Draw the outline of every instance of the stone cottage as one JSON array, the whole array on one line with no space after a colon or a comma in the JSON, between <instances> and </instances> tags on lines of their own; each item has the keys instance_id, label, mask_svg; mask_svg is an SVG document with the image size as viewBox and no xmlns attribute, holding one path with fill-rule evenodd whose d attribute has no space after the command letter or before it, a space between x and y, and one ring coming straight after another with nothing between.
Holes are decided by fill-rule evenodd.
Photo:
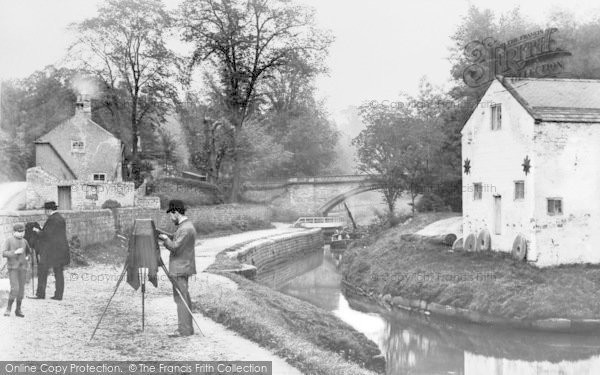
<instances>
[{"instance_id":1,"label":"stone cottage","mask_svg":"<svg viewBox=\"0 0 600 375\"><path fill-rule=\"evenodd\" d=\"M27 170L27 204L27 209L40 208L45 200L56 200L61 210L100 208L105 201L110 199L118 201L122 206L132 206L134 201L134 182L124 182L121 173L124 147L122 141L91 120L91 103L88 97L78 97L75 115L62 123L35 141L35 158L36 166Z\"/></svg>"},{"instance_id":2,"label":"stone cottage","mask_svg":"<svg viewBox=\"0 0 600 375\"><path fill-rule=\"evenodd\" d=\"M511 78L496 77L462 129L463 187L463 229L464 247L469 250L490 250L512 252L514 256L540 266L550 266L569 263L600 263L600 200L596 196L600 190L600 80Z\"/></svg>"}]
</instances>

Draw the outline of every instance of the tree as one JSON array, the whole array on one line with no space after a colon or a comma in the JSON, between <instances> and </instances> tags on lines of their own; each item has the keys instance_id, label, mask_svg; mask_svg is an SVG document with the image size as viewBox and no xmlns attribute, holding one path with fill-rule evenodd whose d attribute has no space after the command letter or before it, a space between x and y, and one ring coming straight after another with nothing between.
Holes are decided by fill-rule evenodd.
<instances>
[{"instance_id":1,"label":"tree","mask_svg":"<svg viewBox=\"0 0 600 375\"><path fill-rule=\"evenodd\" d=\"M128 110L131 133L132 160L137 163L138 155L138 141L141 127L160 125L164 120L165 115L173 106L177 99L177 92L173 77L177 77L178 59L166 46L165 34L172 25L172 20L160 0L107 0L106 4L100 7L97 16L72 26L78 37L71 49L71 57L87 70L101 78L111 95L109 102L115 107L119 99L127 99L123 104ZM125 91L126 97L118 95L120 91Z\"/></svg>"},{"instance_id":2,"label":"tree","mask_svg":"<svg viewBox=\"0 0 600 375\"><path fill-rule=\"evenodd\" d=\"M284 146L276 140L275 136L271 135L260 123L253 121L249 121L240 134L240 140L238 150L243 161L243 172L242 176L246 178L258 178L267 177L270 171L280 169L291 160L292 156L290 152L285 150Z\"/></svg>"},{"instance_id":3,"label":"tree","mask_svg":"<svg viewBox=\"0 0 600 375\"><path fill-rule=\"evenodd\" d=\"M214 184L218 184L221 176L221 169L226 159L231 153L231 147L232 127L228 120L223 113L217 96L213 94L206 102L202 102L197 95L188 92L186 102L180 106L179 111L182 126L187 140L190 153L190 163L198 170L205 174L208 181Z\"/></svg>"},{"instance_id":4,"label":"tree","mask_svg":"<svg viewBox=\"0 0 600 375\"><path fill-rule=\"evenodd\" d=\"M15 179L25 178L26 170L34 165L34 141L74 114L75 106L75 93L71 87L73 78L77 74L73 71L65 68L59 69L53 66L47 66L43 70L35 72L25 79L20 80L4 81L1 88L2 92L1 115L0 127L4 133L0 139L0 152L4 154L4 160L0 161L5 168L5 174L9 177Z\"/></svg>"},{"instance_id":5,"label":"tree","mask_svg":"<svg viewBox=\"0 0 600 375\"><path fill-rule=\"evenodd\" d=\"M315 61L314 56L324 54L331 40L326 34L316 29L312 11L285 0L185 0L181 7L180 22L184 30L183 40L196 44L190 66L203 65L216 77L223 94L229 120L233 125L232 144L232 157L233 161L231 198L233 202L239 199L242 160L238 147L238 140L242 127L260 104L265 83L269 81L273 72L299 58Z\"/></svg>"},{"instance_id":6,"label":"tree","mask_svg":"<svg viewBox=\"0 0 600 375\"><path fill-rule=\"evenodd\" d=\"M406 190L411 194L413 216L415 209L415 200L417 196L431 180L427 154L436 152L439 146L440 134L437 122L432 120L424 120L411 115L411 110L407 107L394 108L382 107L372 107L365 105L360 107L360 113L367 126L352 142L357 149L359 171L369 174L382 191L389 210L389 214L393 217L396 199Z\"/></svg>"},{"instance_id":7,"label":"tree","mask_svg":"<svg viewBox=\"0 0 600 375\"><path fill-rule=\"evenodd\" d=\"M339 138L339 133L332 123L327 119L320 108L304 108L301 112L296 115L290 115L288 118L287 131L279 138L285 150L290 153L291 157L288 161L278 167L279 176L314 176L318 175L329 168L335 160L336 154L335 147Z\"/></svg>"},{"instance_id":8,"label":"tree","mask_svg":"<svg viewBox=\"0 0 600 375\"><path fill-rule=\"evenodd\" d=\"M273 75L273 79L267 82L265 93L265 103L266 109L263 121L266 127L291 155L290 160L269 173L278 177L299 176L314 176L330 168L336 156L335 147L339 138L339 133L332 122L328 118L324 107L324 103L315 99L314 78L325 70L317 61L309 63L303 60L295 59L290 64L277 69Z\"/></svg>"}]
</instances>

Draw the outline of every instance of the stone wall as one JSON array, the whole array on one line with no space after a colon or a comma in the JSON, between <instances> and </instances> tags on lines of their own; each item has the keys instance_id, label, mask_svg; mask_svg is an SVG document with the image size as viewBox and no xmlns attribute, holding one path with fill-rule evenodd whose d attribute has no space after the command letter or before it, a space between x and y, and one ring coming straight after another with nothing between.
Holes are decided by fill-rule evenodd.
<instances>
[{"instance_id":1,"label":"stone wall","mask_svg":"<svg viewBox=\"0 0 600 375\"><path fill-rule=\"evenodd\" d=\"M240 262L252 265L257 268L258 274L268 266L286 262L304 254L314 252L322 249L324 242L322 233L320 229L313 229L294 233L287 233L255 241L243 246L235 251L228 254L231 257L237 258Z\"/></svg>"},{"instance_id":2,"label":"stone wall","mask_svg":"<svg viewBox=\"0 0 600 375\"><path fill-rule=\"evenodd\" d=\"M205 206L190 209L185 213L193 223L198 226L209 223L212 225L228 225L235 221L246 220L258 220L270 222L272 215L272 210L265 206L255 205L244 205L229 204L225 205ZM122 208L114 209L115 217L115 225L118 231L122 233L129 233L136 218L148 218L152 219L157 227L170 232L174 231L175 228L165 210L135 208Z\"/></svg>"},{"instance_id":3,"label":"stone wall","mask_svg":"<svg viewBox=\"0 0 600 375\"><path fill-rule=\"evenodd\" d=\"M160 209L160 199L159 197L147 196L136 196L134 200L134 206L147 209Z\"/></svg>"},{"instance_id":4,"label":"stone wall","mask_svg":"<svg viewBox=\"0 0 600 375\"><path fill-rule=\"evenodd\" d=\"M65 186L70 188L71 209L76 210L83 210L100 209L105 201L109 200L114 200L120 203L124 207L129 207L134 205L134 195L135 191L133 182L107 182L93 181L87 182L76 180L60 180L40 167L34 167L27 170L26 206L29 210L42 208L45 201L55 201L60 205L58 194L58 186Z\"/></svg>"},{"instance_id":5,"label":"stone wall","mask_svg":"<svg viewBox=\"0 0 600 375\"><path fill-rule=\"evenodd\" d=\"M82 246L112 240L117 232L128 234L131 229L136 218L148 218L153 219L157 227L170 232L174 231L175 227L164 210L139 208L135 207L124 207L126 208L77 211L71 211L59 210L60 214L65 218L67 229L67 238L71 239L75 234L79 237ZM197 225L208 223L226 225L238 220L255 220L270 221L272 213L268 207L255 205L232 205L209 206L193 208L187 212L189 218ZM8 237L12 235L12 226L16 223L23 223L37 221L42 227L47 218L43 211L37 210L29 211L0 211L0 244Z\"/></svg>"},{"instance_id":6,"label":"stone wall","mask_svg":"<svg viewBox=\"0 0 600 375\"><path fill-rule=\"evenodd\" d=\"M173 177L166 177L155 180L149 183L145 193L160 197L163 203L163 207L166 206L166 201L172 199L180 199L188 204L199 205L208 205L220 203L220 192L216 186L208 183L187 178Z\"/></svg>"},{"instance_id":7,"label":"stone wall","mask_svg":"<svg viewBox=\"0 0 600 375\"><path fill-rule=\"evenodd\" d=\"M600 253L597 248L600 241L600 202L595 198L600 188L600 151L598 147L600 140L600 129L597 124L583 123L563 123L543 122L535 126L535 151L531 159L535 168L534 201L534 218L531 222L535 235L534 251L527 258L535 261L537 266L550 266L567 263L600 263ZM560 198L562 202L562 213L548 214L548 198Z\"/></svg>"},{"instance_id":8,"label":"stone wall","mask_svg":"<svg viewBox=\"0 0 600 375\"><path fill-rule=\"evenodd\" d=\"M61 215L65 218L66 223L67 239L71 239L75 234L79 239L82 246L107 241L113 239L115 234L114 220L111 211L107 210L69 211L59 211ZM12 235L12 227L15 223L38 222L42 227L47 218L43 211L35 210L36 211L0 212L0 242L2 242L8 237Z\"/></svg>"},{"instance_id":9,"label":"stone wall","mask_svg":"<svg viewBox=\"0 0 600 375\"><path fill-rule=\"evenodd\" d=\"M462 155L463 163L469 158L471 167L468 174L462 174L463 239L470 234L477 234L484 229L490 233L492 249L496 251L511 252L514 239L520 234L531 241L534 236L530 223L533 217L534 187L537 160L533 159L533 143L534 121L526 111L498 81L494 81L462 130ZM491 108L487 103L501 103L501 130L491 130ZM515 199L515 181L523 181L525 188L525 199ZM533 168L526 175L522 165L526 157L532 159ZM474 199L474 183L480 183L482 187L482 199ZM495 215L495 201L500 206L499 216Z\"/></svg>"}]
</instances>

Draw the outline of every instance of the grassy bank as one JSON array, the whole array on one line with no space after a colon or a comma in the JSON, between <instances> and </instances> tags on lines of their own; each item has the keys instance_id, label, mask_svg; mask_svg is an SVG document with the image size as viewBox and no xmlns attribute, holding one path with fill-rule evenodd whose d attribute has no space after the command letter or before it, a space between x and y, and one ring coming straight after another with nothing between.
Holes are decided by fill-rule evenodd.
<instances>
[{"instance_id":1,"label":"grassy bank","mask_svg":"<svg viewBox=\"0 0 600 375\"><path fill-rule=\"evenodd\" d=\"M239 276L230 274L223 274L237 283L238 289L232 292L223 293L211 288L202 297L202 303L197 306L205 315L259 344L272 350L304 373L313 374L371 374L384 372L384 363L382 358L373 358L381 353L375 344L330 313L311 304L283 294Z\"/></svg>"},{"instance_id":2,"label":"grassy bank","mask_svg":"<svg viewBox=\"0 0 600 375\"><path fill-rule=\"evenodd\" d=\"M198 296L191 296L194 302L193 311L200 311L206 316L259 345L268 349L304 373L311 374L344 374L371 375L384 373L385 365L383 357L377 357L380 353L377 345L330 313L305 302L283 294L239 276L213 271L224 267L222 261L229 258L220 256L212 267L213 273L223 275L235 282L238 287L234 290L222 288L220 284L205 284ZM86 247L83 251L84 258L92 263L122 266L126 256L126 249L120 246L120 241L113 241L108 243Z\"/></svg>"},{"instance_id":3,"label":"grassy bank","mask_svg":"<svg viewBox=\"0 0 600 375\"><path fill-rule=\"evenodd\" d=\"M194 226L197 232L198 236L205 237L214 237L240 233L248 231L275 228L271 223L257 219L237 219L228 224L221 224L205 223L199 224L195 223Z\"/></svg>"},{"instance_id":4,"label":"grassy bank","mask_svg":"<svg viewBox=\"0 0 600 375\"><path fill-rule=\"evenodd\" d=\"M404 241L399 237L405 233L411 233L440 218L438 214L419 216L409 223L386 231L375 238L368 239L361 245L349 249L343 258L342 269L345 281L376 294L399 296L410 299L419 299L442 304L510 318L525 319L566 318L577 319L600 318L600 267L596 265L574 265L539 269L525 263L514 261L508 254L492 252L485 253L449 252L446 246Z\"/></svg>"}]
</instances>

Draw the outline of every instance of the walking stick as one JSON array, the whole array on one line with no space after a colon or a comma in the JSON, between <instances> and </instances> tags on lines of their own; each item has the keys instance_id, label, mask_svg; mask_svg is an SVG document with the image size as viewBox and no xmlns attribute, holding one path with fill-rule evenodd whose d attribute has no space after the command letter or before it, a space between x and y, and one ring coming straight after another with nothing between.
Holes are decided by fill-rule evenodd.
<instances>
[{"instance_id":1,"label":"walking stick","mask_svg":"<svg viewBox=\"0 0 600 375\"><path fill-rule=\"evenodd\" d=\"M195 319L190 308L187 303L187 302L179 288L179 286L174 278L169 272L166 267L161 257L159 257L158 262L159 260L159 265L163 270L171 282L187 310L192 318L192 319L201 335L201 336L205 336L201 330L199 325Z\"/></svg>"},{"instance_id":2,"label":"walking stick","mask_svg":"<svg viewBox=\"0 0 600 375\"><path fill-rule=\"evenodd\" d=\"M127 269L127 263L125 263L125 265L121 274L118 280L114 290L113 293L109 299L107 304L95 328L92 334L88 343L91 342L106 312L122 281L126 273Z\"/></svg>"}]
</instances>

